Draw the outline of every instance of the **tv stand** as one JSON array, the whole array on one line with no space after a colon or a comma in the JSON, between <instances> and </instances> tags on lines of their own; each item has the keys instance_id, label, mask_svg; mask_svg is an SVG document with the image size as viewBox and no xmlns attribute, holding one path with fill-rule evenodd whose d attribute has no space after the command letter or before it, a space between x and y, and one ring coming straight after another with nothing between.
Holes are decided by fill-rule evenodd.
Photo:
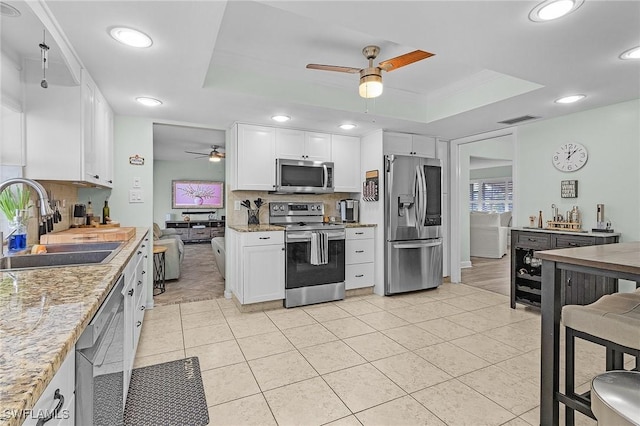
<instances>
[{"instance_id":1,"label":"tv stand","mask_svg":"<svg viewBox=\"0 0 640 426\"><path fill-rule=\"evenodd\" d=\"M190 221L166 221L165 224L166 228L176 230L177 234L179 234L184 242L210 242L213 237L224 237L225 233L225 220L192 220Z\"/></svg>"}]
</instances>

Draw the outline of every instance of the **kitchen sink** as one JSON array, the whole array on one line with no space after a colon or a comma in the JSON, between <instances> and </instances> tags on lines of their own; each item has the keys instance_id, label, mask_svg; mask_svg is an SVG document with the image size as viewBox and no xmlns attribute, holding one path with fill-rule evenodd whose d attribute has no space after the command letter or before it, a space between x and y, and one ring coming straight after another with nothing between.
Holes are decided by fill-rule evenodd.
<instances>
[{"instance_id":1,"label":"kitchen sink","mask_svg":"<svg viewBox=\"0 0 640 426\"><path fill-rule=\"evenodd\" d=\"M78 266L92 264L108 263L120 249L122 245L120 242L107 242L105 243L56 244L47 244L47 253L37 254L19 254L0 258L0 271L7 270L33 269L68 266Z\"/></svg>"}]
</instances>

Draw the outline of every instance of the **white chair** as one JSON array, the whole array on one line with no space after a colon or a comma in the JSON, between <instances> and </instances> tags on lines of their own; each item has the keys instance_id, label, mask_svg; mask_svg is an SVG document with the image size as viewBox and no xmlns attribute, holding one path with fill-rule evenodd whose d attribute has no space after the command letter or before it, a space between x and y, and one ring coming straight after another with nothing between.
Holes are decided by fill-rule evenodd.
<instances>
[{"instance_id":1,"label":"white chair","mask_svg":"<svg viewBox=\"0 0 640 426\"><path fill-rule=\"evenodd\" d=\"M501 258L507 253L508 243L508 233L511 216L511 212L500 213L492 212L482 212L472 211L470 214L470 253L471 257Z\"/></svg>"}]
</instances>

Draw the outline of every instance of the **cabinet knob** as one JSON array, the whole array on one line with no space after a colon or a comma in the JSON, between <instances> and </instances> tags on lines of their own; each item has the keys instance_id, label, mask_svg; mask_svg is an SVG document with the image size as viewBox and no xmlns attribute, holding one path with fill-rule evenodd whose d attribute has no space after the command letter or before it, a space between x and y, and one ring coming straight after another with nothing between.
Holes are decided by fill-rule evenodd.
<instances>
[{"instance_id":1,"label":"cabinet knob","mask_svg":"<svg viewBox=\"0 0 640 426\"><path fill-rule=\"evenodd\" d=\"M111 180L106 181L109 183L113 183L113 181Z\"/></svg>"},{"instance_id":2,"label":"cabinet knob","mask_svg":"<svg viewBox=\"0 0 640 426\"><path fill-rule=\"evenodd\" d=\"M146 308L143 304L140 308L141 311L144 311Z\"/></svg>"},{"instance_id":3,"label":"cabinet knob","mask_svg":"<svg viewBox=\"0 0 640 426\"><path fill-rule=\"evenodd\" d=\"M355 232L356 235L362 235L365 233L363 232Z\"/></svg>"},{"instance_id":4,"label":"cabinet knob","mask_svg":"<svg viewBox=\"0 0 640 426\"><path fill-rule=\"evenodd\" d=\"M270 239L272 237L259 237L259 239L264 240Z\"/></svg>"},{"instance_id":5,"label":"cabinet knob","mask_svg":"<svg viewBox=\"0 0 640 426\"><path fill-rule=\"evenodd\" d=\"M140 327L142 323L141 321L137 321L136 326L136 327Z\"/></svg>"},{"instance_id":6,"label":"cabinet knob","mask_svg":"<svg viewBox=\"0 0 640 426\"><path fill-rule=\"evenodd\" d=\"M142 254L142 251L138 251L137 253L138 255Z\"/></svg>"},{"instance_id":7,"label":"cabinet knob","mask_svg":"<svg viewBox=\"0 0 640 426\"><path fill-rule=\"evenodd\" d=\"M95 179L99 179L99 175L95 175L93 176Z\"/></svg>"},{"instance_id":8,"label":"cabinet knob","mask_svg":"<svg viewBox=\"0 0 640 426\"><path fill-rule=\"evenodd\" d=\"M355 253L364 253L364 250L356 250Z\"/></svg>"},{"instance_id":9,"label":"cabinet knob","mask_svg":"<svg viewBox=\"0 0 640 426\"><path fill-rule=\"evenodd\" d=\"M358 278L365 276L362 274L359 274L357 275L354 276Z\"/></svg>"},{"instance_id":10,"label":"cabinet knob","mask_svg":"<svg viewBox=\"0 0 640 426\"><path fill-rule=\"evenodd\" d=\"M133 296L134 292L133 288L132 290L131 288L128 292L129 297L130 296Z\"/></svg>"},{"instance_id":11,"label":"cabinet knob","mask_svg":"<svg viewBox=\"0 0 640 426\"><path fill-rule=\"evenodd\" d=\"M142 283L142 281L140 280L138 280L137 285L141 285Z\"/></svg>"},{"instance_id":12,"label":"cabinet knob","mask_svg":"<svg viewBox=\"0 0 640 426\"><path fill-rule=\"evenodd\" d=\"M571 278L570 276L567 280L567 286L571 286Z\"/></svg>"}]
</instances>

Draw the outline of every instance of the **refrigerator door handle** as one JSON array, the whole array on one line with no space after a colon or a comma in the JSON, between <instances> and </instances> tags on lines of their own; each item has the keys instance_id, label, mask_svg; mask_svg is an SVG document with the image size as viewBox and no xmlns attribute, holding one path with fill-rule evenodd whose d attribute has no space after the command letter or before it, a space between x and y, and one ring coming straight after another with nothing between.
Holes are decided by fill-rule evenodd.
<instances>
[{"instance_id":1,"label":"refrigerator door handle","mask_svg":"<svg viewBox=\"0 0 640 426\"><path fill-rule=\"evenodd\" d=\"M420 243L414 243L416 242L408 243L399 243L393 244L393 248L396 249L403 249L422 248L435 247L441 245L442 245L442 241L436 241L438 242Z\"/></svg>"},{"instance_id":2,"label":"refrigerator door handle","mask_svg":"<svg viewBox=\"0 0 640 426\"><path fill-rule=\"evenodd\" d=\"M427 180L424 171L423 167L420 167L421 181L423 190L421 196L422 207L421 222L421 226L424 226L426 220L427 210L427 199L428 201L427 192L428 188L427 187Z\"/></svg>"},{"instance_id":3,"label":"refrigerator door handle","mask_svg":"<svg viewBox=\"0 0 640 426\"><path fill-rule=\"evenodd\" d=\"M414 210L416 222L416 227L418 228L418 232L421 232L422 226L421 218L423 213L421 212L422 206L422 198L421 194L422 190L422 186L420 170L419 166L416 166L414 178L414 198L415 196Z\"/></svg>"}]
</instances>

